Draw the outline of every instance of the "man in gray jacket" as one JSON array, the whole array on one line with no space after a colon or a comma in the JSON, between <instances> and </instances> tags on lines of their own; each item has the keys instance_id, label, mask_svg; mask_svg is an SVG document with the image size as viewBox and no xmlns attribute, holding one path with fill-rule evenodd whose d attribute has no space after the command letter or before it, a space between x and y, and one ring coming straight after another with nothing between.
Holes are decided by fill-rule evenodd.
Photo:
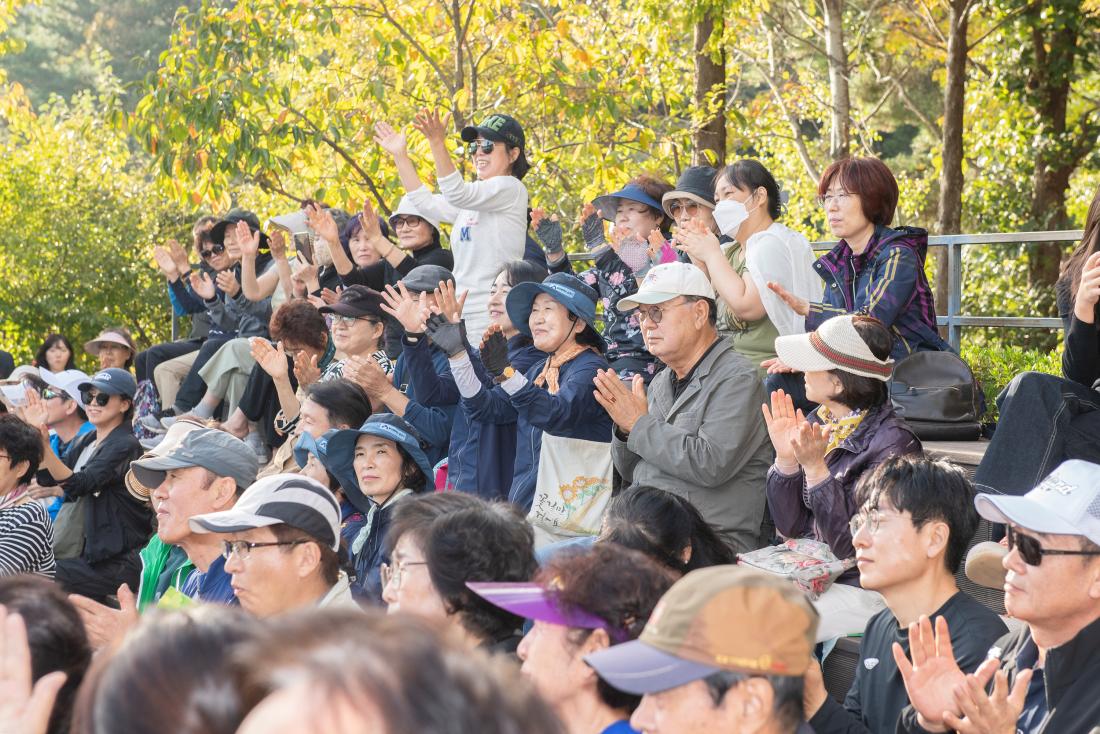
<instances>
[{"instance_id":1,"label":"man in gray jacket","mask_svg":"<svg viewBox=\"0 0 1100 734\"><path fill-rule=\"evenodd\" d=\"M676 262L653 267L634 296L619 301L620 311L636 309L647 349L668 367L653 379L647 394L639 377L629 389L612 370L603 371L596 377L596 397L617 424L611 450L617 470L629 484L655 487L686 497L737 552L761 548L768 540L761 535L765 511L766 472L773 458L761 412L765 391L753 365L717 334L715 293L704 273L694 265Z\"/></svg>"}]
</instances>

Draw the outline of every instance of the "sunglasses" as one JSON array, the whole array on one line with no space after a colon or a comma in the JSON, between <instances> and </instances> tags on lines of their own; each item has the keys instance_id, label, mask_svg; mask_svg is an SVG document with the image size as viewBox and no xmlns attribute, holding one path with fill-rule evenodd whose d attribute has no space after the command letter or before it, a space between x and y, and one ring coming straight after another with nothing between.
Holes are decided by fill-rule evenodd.
<instances>
[{"instance_id":1,"label":"sunglasses","mask_svg":"<svg viewBox=\"0 0 1100 734\"><path fill-rule=\"evenodd\" d=\"M87 406L94 404L100 407L106 406L112 396L101 392L93 393L89 391L82 391L81 394L82 402Z\"/></svg>"},{"instance_id":2,"label":"sunglasses","mask_svg":"<svg viewBox=\"0 0 1100 734\"><path fill-rule=\"evenodd\" d=\"M206 259L216 254L221 254L225 252L225 248L224 244L214 244L208 249L202 249L199 253L201 258Z\"/></svg>"},{"instance_id":3,"label":"sunglasses","mask_svg":"<svg viewBox=\"0 0 1100 734\"><path fill-rule=\"evenodd\" d=\"M1037 538L1017 532L1010 524L1007 529L1008 550L1018 549L1021 557L1028 566L1039 567L1044 556L1095 556L1100 555L1100 551L1070 550L1062 550L1050 549L1042 547Z\"/></svg>"},{"instance_id":4,"label":"sunglasses","mask_svg":"<svg viewBox=\"0 0 1100 734\"><path fill-rule=\"evenodd\" d=\"M466 144L466 151L469 156L472 156L476 154L479 148L482 153L489 154L495 149L495 142L486 140L481 141L474 141Z\"/></svg>"},{"instance_id":5,"label":"sunglasses","mask_svg":"<svg viewBox=\"0 0 1100 734\"><path fill-rule=\"evenodd\" d=\"M403 227L414 228L420 225L421 221L425 221L420 217L415 215L399 215L394 218L392 223L395 230Z\"/></svg>"},{"instance_id":6,"label":"sunglasses","mask_svg":"<svg viewBox=\"0 0 1100 734\"><path fill-rule=\"evenodd\" d=\"M40 395L43 400L49 400L55 398L65 398L66 394L62 392L57 391L47 388L45 388L40 391Z\"/></svg>"}]
</instances>

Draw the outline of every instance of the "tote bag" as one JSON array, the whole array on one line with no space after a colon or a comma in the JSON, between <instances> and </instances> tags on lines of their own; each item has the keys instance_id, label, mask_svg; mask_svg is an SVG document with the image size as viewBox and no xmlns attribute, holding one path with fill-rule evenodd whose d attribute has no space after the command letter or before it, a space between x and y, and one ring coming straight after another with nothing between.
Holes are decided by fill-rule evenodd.
<instances>
[{"instance_id":1,"label":"tote bag","mask_svg":"<svg viewBox=\"0 0 1100 734\"><path fill-rule=\"evenodd\" d=\"M534 499L527 519L535 530L535 544L537 548L562 540L598 534L604 513L611 499L613 466L610 443L563 437L543 433Z\"/></svg>"}]
</instances>

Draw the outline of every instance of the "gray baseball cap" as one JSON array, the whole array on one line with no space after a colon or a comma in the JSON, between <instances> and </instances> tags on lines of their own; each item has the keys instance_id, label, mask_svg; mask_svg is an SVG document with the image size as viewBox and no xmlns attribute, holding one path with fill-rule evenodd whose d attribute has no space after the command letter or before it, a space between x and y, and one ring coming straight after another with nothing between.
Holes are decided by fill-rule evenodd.
<instances>
[{"instance_id":1,"label":"gray baseball cap","mask_svg":"<svg viewBox=\"0 0 1100 734\"><path fill-rule=\"evenodd\" d=\"M455 281L454 275L451 271L441 266L432 264L427 264L414 267L401 281L409 291L414 293L425 292L430 293L439 287L440 281Z\"/></svg>"},{"instance_id":2,"label":"gray baseball cap","mask_svg":"<svg viewBox=\"0 0 1100 734\"><path fill-rule=\"evenodd\" d=\"M198 466L206 469L219 477L231 477L240 489L246 488L255 481L259 466L255 452L239 439L226 432L214 429L204 428L188 432L178 445L162 456L143 458L133 462L131 468L137 480L146 487L156 488L163 482L168 471Z\"/></svg>"}]
</instances>

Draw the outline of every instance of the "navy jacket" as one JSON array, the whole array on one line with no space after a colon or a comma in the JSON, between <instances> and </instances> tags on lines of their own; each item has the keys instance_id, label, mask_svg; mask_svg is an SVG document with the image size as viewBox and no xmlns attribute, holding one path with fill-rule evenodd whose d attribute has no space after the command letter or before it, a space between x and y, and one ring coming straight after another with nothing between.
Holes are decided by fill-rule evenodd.
<instances>
[{"instance_id":1,"label":"navy jacket","mask_svg":"<svg viewBox=\"0 0 1100 734\"><path fill-rule=\"evenodd\" d=\"M472 398L463 400L463 405L474 419L483 422L502 422L515 421L517 425L517 438L513 477L508 499L525 512L529 511L534 498L543 431L559 436L611 443L613 421L595 399L593 381L598 370L609 368L606 358L588 349L560 368L558 394L552 395L543 387L534 386L534 381L543 368L545 359L539 361L526 371L527 384L511 397L499 386L482 390Z\"/></svg>"},{"instance_id":2,"label":"navy jacket","mask_svg":"<svg viewBox=\"0 0 1100 734\"><path fill-rule=\"evenodd\" d=\"M406 336L403 340L403 351L396 363L392 377L394 385L409 398L404 418L417 432L424 443L426 453L433 466L446 457L459 397L450 369L447 357L442 351L432 345L426 336L420 335L413 341Z\"/></svg>"},{"instance_id":3,"label":"navy jacket","mask_svg":"<svg viewBox=\"0 0 1100 734\"><path fill-rule=\"evenodd\" d=\"M341 533L342 539L346 544L354 574L350 582L351 590L356 599L376 605L381 604L383 589L380 568L382 564L390 562L389 556L385 553L384 539L392 520L394 508L401 502L417 495L409 494L389 502L372 513L357 513L342 526ZM358 553L353 552L353 542L369 520L371 524L368 537Z\"/></svg>"}]
</instances>

